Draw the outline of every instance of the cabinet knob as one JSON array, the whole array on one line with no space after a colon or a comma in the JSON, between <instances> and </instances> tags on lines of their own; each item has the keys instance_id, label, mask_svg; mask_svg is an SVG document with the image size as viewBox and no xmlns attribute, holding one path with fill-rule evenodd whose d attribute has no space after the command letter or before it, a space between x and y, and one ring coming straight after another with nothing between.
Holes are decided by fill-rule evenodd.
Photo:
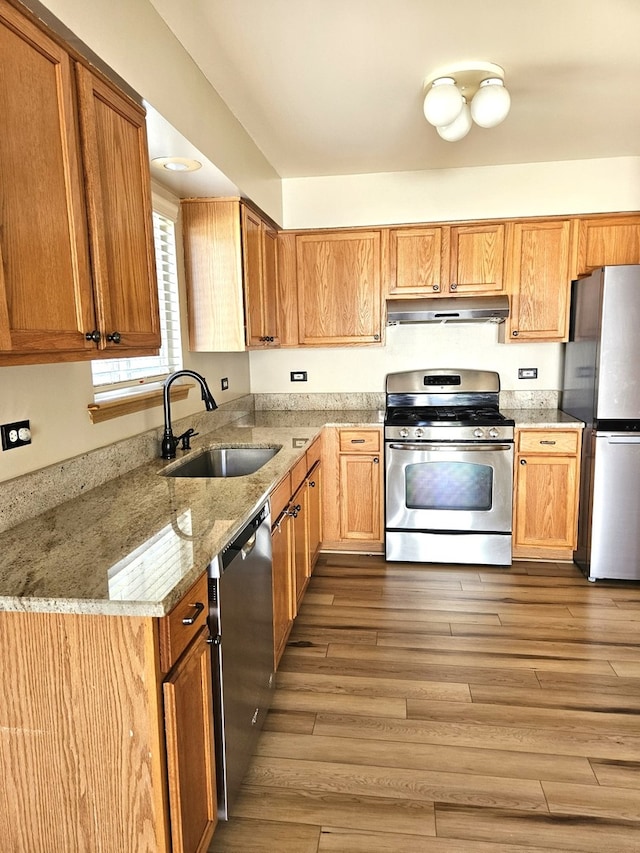
<instances>
[{"instance_id":1,"label":"cabinet knob","mask_svg":"<svg viewBox=\"0 0 640 853\"><path fill-rule=\"evenodd\" d=\"M309 487L314 488L316 485L315 481L309 481Z\"/></svg>"},{"instance_id":2,"label":"cabinet knob","mask_svg":"<svg viewBox=\"0 0 640 853\"><path fill-rule=\"evenodd\" d=\"M523 466L527 464L527 460L525 459L521 459L519 464Z\"/></svg>"},{"instance_id":3,"label":"cabinet knob","mask_svg":"<svg viewBox=\"0 0 640 853\"><path fill-rule=\"evenodd\" d=\"M373 459L373 463L375 464L379 464L379 457L374 457Z\"/></svg>"},{"instance_id":4,"label":"cabinet knob","mask_svg":"<svg viewBox=\"0 0 640 853\"><path fill-rule=\"evenodd\" d=\"M432 287L432 288L434 292L438 292L440 290L440 286L438 284L434 284Z\"/></svg>"},{"instance_id":5,"label":"cabinet knob","mask_svg":"<svg viewBox=\"0 0 640 853\"><path fill-rule=\"evenodd\" d=\"M456 291L457 289L457 283L451 283L450 288L451 291Z\"/></svg>"},{"instance_id":6,"label":"cabinet knob","mask_svg":"<svg viewBox=\"0 0 640 853\"><path fill-rule=\"evenodd\" d=\"M99 343L101 339L101 334L97 329L92 331L85 334L85 339L88 341L92 341L96 343Z\"/></svg>"},{"instance_id":7,"label":"cabinet knob","mask_svg":"<svg viewBox=\"0 0 640 853\"><path fill-rule=\"evenodd\" d=\"M513 330L512 332L512 336L515 337L517 337L519 334L518 330Z\"/></svg>"},{"instance_id":8,"label":"cabinet knob","mask_svg":"<svg viewBox=\"0 0 640 853\"><path fill-rule=\"evenodd\" d=\"M119 332L116 331L112 333L107 335L107 341L111 342L115 344L119 344L121 341L121 336Z\"/></svg>"}]
</instances>

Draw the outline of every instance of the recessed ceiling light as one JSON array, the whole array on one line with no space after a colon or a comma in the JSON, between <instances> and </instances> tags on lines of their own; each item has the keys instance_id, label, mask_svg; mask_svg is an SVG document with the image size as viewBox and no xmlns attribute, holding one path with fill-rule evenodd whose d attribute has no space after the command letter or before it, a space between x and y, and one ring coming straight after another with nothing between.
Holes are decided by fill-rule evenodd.
<instances>
[{"instance_id":1,"label":"recessed ceiling light","mask_svg":"<svg viewBox=\"0 0 640 853\"><path fill-rule=\"evenodd\" d=\"M164 157L162 158L155 158L151 160L152 165L160 169L184 172L191 171L195 171L201 168L202 164L198 161L193 159L177 157Z\"/></svg>"}]
</instances>

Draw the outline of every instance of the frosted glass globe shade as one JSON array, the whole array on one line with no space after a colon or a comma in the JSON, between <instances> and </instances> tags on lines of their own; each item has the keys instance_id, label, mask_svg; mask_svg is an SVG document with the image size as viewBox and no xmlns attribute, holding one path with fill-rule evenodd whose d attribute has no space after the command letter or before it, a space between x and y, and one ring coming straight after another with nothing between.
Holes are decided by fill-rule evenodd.
<instances>
[{"instance_id":1,"label":"frosted glass globe shade","mask_svg":"<svg viewBox=\"0 0 640 853\"><path fill-rule=\"evenodd\" d=\"M485 128L490 128L498 125L506 118L510 109L510 96L504 85L503 81L498 78L491 78L482 82L478 91L472 99L470 108L473 121L478 125Z\"/></svg>"},{"instance_id":2,"label":"frosted glass globe shade","mask_svg":"<svg viewBox=\"0 0 640 853\"><path fill-rule=\"evenodd\" d=\"M472 126L472 121L469 107L465 102L460 114L451 124L441 127L437 127L437 132L442 139L452 142L458 141L465 137L469 132Z\"/></svg>"},{"instance_id":3,"label":"frosted glass globe shade","mask_svg":"<svg viewBox=\"0 0 640 853\"><path fill-rule=\"evenodd\" d=\"M445 77L434 80L424 100L424 115L428 122L437 127L449 125L459 116L464 104L464 98L455 84L454 79Z\"/></svg>"}]
</instances>

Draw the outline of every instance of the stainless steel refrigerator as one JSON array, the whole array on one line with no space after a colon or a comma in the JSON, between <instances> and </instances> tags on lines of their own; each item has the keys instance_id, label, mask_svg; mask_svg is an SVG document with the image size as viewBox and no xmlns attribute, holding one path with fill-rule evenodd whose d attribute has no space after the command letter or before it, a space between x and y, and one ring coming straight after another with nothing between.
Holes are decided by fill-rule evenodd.
<instances>
[{"instance_id":1,"label":"stainless steel refrigerator","mask_svg":"<svg viewBox=\"0 0 640 853\"><path fill-rule=\"evenodd\" d=\"M600 267L586 278L573 282L570 341L566 346L561 409L584 421L578 539L578 546L573 558L590 581L602 579L640 580L640 265Z\"/></svg>"}]
</instances>

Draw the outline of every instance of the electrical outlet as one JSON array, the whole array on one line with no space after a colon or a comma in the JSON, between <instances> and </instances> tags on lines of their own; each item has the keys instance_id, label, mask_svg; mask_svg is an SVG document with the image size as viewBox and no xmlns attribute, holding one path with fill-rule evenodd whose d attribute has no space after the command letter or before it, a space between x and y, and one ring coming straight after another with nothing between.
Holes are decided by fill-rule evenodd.
<instances>
[{"instance_id":1,"label":"electrical outlet","mask_svg":"<svg viewBox=\"0 0 640 853\"><path fill-rule=\"evenodd\" d=\"M290 374L290 382L307 382L307 371L292 371Z\"/></svg>"},{"instance_id":2,"label":"electrical outlet","mask_svg":"<svg viewBox=\"0 0 640 853\"><path fill-rule=\"evenodd\" d=\"M3 451L30 444L31 440L30 423L28 419L23 421L0 425L0 431Z\"/></svg>"},{"instance_id":3,"label":"electrical outlet","mask_svg":"<svg viewBox=\"0 0 640 853\"><path fill-rule=\"evenodd\" d=\"M518 379L536 379L538 376L538 368L519 368L518 371Z\"/></svg>"},{"instance_id":4,"label":"electrical outlet","mask_svg":"<svg viewBox=\"0 0 640 853\"><path fill-rule=\"evenodd\" d=\"M223 391L228 390L229 386L229 381L227 377L225 377L221 379L221 390Z\"/></svg>"}]
</instances>

